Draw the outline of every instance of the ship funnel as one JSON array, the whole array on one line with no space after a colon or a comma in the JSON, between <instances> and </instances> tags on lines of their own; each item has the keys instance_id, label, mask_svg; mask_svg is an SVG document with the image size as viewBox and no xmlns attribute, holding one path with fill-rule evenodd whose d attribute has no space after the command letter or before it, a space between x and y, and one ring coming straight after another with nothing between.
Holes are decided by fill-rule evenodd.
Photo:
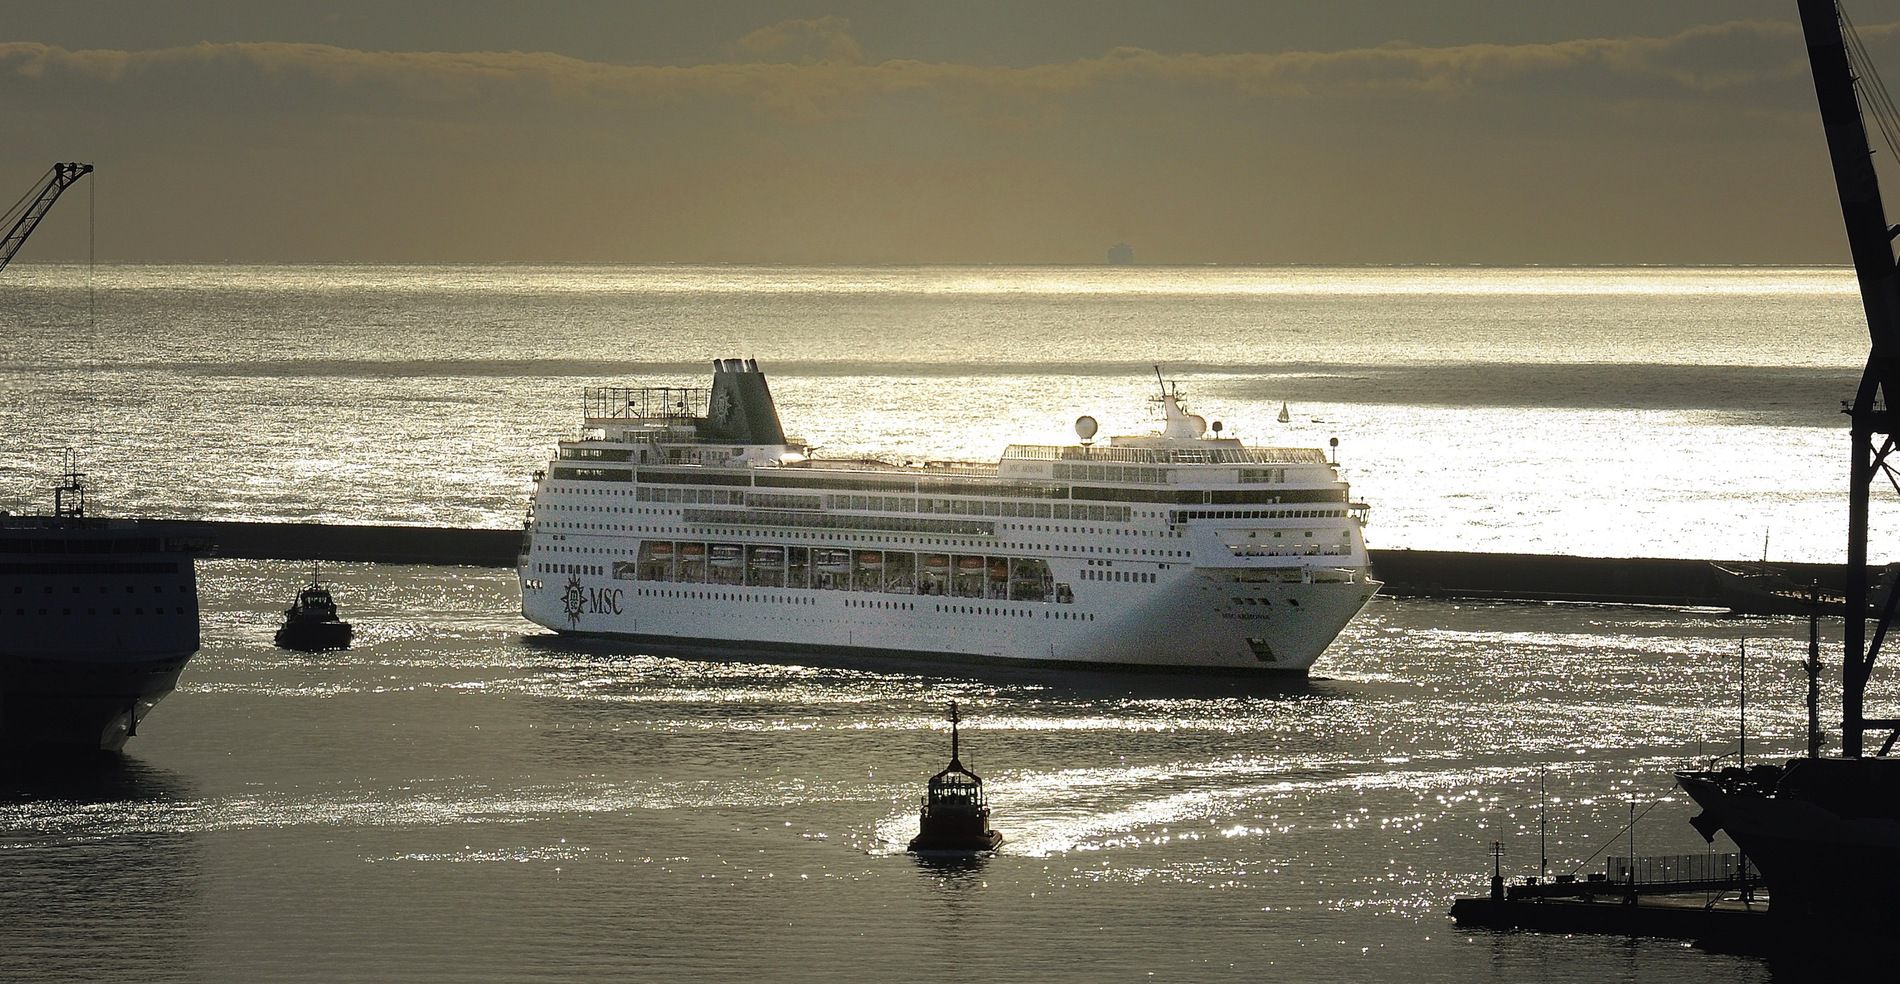
<instances>
[{"instance_id":1,"label":"ship funnel","mask_svg":"<svg viewBox=\"0 0 1900 984\"><path fill-rule=\"evenodd\" d=\"M698 435L701 439L724 444L782 446L785 442L785 436L765 375L758 370L756 361L735 358L715 360L715 370L708 401L707 416L698 422Z\"/></svg>"}]
</instances>

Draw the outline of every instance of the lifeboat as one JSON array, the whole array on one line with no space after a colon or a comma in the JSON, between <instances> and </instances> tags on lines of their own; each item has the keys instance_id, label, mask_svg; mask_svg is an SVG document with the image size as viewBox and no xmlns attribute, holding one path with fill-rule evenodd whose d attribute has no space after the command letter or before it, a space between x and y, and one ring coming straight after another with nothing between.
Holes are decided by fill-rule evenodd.
<instances>
[{"instance_id":1,"label":"lifeboat","mask_svg":"<svg viewBox=\"0 0 1900 984\"><path fill-rule=\"evenodd\" d=\"M924 562L925 571L936 572L942 572L947 570L949 561L946 555L937 554L925 555Z\"/></svg>"},{"instance_id":2,"label":"lifeboat","mask_svg":"<svg viewBox=\"0 0 1900 984\"><path fill-rule=\"evenodd\" d=\"M670 542L656 542L647 545L649 559L657 561L671 560L674 552L674 545Z\"/></svg>"},{"instance_id":3,"label":"lifeboat","mask_svg":"<svg viewBox=\"0 0 1900 984\"><path fill-rule=\"evenodd\" d=\"M711 550L711 563L718 567L732 567L737 566L741 563L742 555L742 549L739 545L721 544L714 544Z\"/></svg>"},{"instance_id":4,"label":"lifeboat","mask_svg":"<svg viewBox=\"0 0 1900 984\"><path fill-rule=\"evenodd\" d=\"M860 567L866 569L881 569L884 565L884 560L882 554L876 551L865 551L857 554L857 562Z\"/></svg>"},{"instance_id":5,"label":"lifeboat","mask_svg":"<svg viewBox=\"0 0 1900 984\"><path fill-rule=\"evenodd\" d=\"M816 550L815 555L815 563L819 570L826 571L843 571L848 570L850 561L850 552L845 550Z\"/></svg>"},{"instance_id":6,"label":"lifeboat","mask_svg":"<svg viewBox=\"0 0 1900 984\"><path fill-rule=\"evenodd\" d=\"M784 557L784 548L776 546L759 546L752 548L751 563L756 566L776 567L782 564Z\"/></svg>"},{"instance_id":7,"label":"lifeboat","mask_svg":"<svg viewBox=\"0 0 1900 984\"><path fill-rule=\"evenodd\" d=\"M705 545L700 543L686 543L679 546L678 553L682 560L691 561L703 560L706 550Z\"/></svg>"},{"instance_id":8,"label":"lifeboat","mask_svg":"<svg viewBox=\"0 0 1900 984\"><path fill-rule=\"evenodd\" d=\"M958 558L957 565L959 572L964 574L979 573L984 569L985 563L983 557L967 556Z\"/></svg>"},{"instance_id":9,"label":"lifeboat","mask_svg":"<svg viewBox=\"0 0 1900 984\"><path fill-rule=\"evenodd\" d=\"M990 578L999 580L1008 578L1008 562L1003 560L995 560L990 563L988 570Z\"/></svg>"}]
</instances>

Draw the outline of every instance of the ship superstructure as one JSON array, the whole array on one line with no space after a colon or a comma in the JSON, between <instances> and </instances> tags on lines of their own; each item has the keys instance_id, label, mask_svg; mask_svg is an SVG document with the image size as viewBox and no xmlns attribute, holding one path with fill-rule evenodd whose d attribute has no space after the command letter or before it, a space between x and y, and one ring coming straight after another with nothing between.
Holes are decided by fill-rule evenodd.
<instances>
[{"instance_id":1,"label":"ship superstructure","mask_svg":"<svg viewBox=\"0 0 1900 984\"><path fill-rule=\"evenodd\" d=\"M136 520L86 517L81 476L70 470L51 516L14 516L0 513L0 744L9 758L34 747L61 746L117 751L161 698L171 692L182 669L201 644L195 558L208 550L206 539L160 532Z\"/></svg>"},{"instance_id":2,"label":"ship superstructure","mask_svg":"<svg viewBox=\"0 0 1900 984\"><path fill-rule=\"evenodd\" d=\"M1320 450L1248 447L1187 411L1177 388L1161 386L1162 431L1093 445L1094 421L1077 421L1081 443L1067 446L1013 445L995 463L821 460L783 430L764 375L752 360L716 359L710 387L587 388L583 426L538 476L518 563L525 617L558 632L675 644L1197 670L1305 672L1379 587L1369 576L1362 530L1368 513Z\"/></svg>"}]
</instances>

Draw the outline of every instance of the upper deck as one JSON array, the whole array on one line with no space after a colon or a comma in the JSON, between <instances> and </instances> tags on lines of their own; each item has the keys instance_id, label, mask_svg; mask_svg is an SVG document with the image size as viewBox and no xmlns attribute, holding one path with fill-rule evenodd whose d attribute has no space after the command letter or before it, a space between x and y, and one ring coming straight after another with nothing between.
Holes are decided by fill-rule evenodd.
<instances>
[{"instance_id":1,"label":"upper deck","mask_svg":"<svg viewBox=\"0 0 1900 984\"><path fill-rule=\"evenodd\" d=\"M0 514L0 555L80 555L178 553L201 555L209 552L211 545L208 537L161 530L136 519L106 519L89 517Z\"/></svg>"},{"instance_id":2,"label":"upper deck","mask_svg":"<svg viewBox=\"0 0 1900 984\"><path fill-rule=\"evenodd\" d=\"M1081 485L1162 491L1184 487L1198 492L1188 497L1140 495L1138 501L1204 502L1197 490L1273 485L1288 489L1327 490L1324 501L1344 500L1346 488L1333 463L1317 448L1250 447L1222 434L1218 421L1209 437L1207 421L1183 407L1178 390L1164 385L1153 401L1161 406L1164 428L1156 434L1112 437L1096 445L1092 417L1077 420L1078 445L1014 444L994 462L934 460L901 464L876 458L814 460L803 442L786 439L762 373L753 361L715 360L712 387L591 387L584 394L586 424L578 438L560 442L556 479L650 483L805 487L934 493L954 484L964 484L959 493L996 496L1128 498Z\"/></svg>"}]
</instances>

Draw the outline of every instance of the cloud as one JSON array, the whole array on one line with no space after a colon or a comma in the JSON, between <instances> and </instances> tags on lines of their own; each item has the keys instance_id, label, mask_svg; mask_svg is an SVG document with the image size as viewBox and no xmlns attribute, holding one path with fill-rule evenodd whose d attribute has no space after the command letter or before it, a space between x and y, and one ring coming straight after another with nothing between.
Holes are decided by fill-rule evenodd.
<instances>
[{"instance_id":1,"label":"cloud","mask_svg":"<svg viewBox=\"0 0 1900 984\"><path fill-rule=\"evenodd\" d=\"M1103 244L1128 239L1150 260L1544 262L1836 260L1839 240L1799 29L1788 22L1732 22L1650 37L1428 47L1401 43L1339 51L1205 54L1122 48L1071 61L1009 66L865 58L842 18L779 22L740 37L724 62L627 66L540 52L394 52L275 42L206 44L147 50L72 50L34 42L0 43L0 100L18 122L0 161L31 175L53 160L98 158L140 215L117 239L140 258L505 259L876 261L1096 259ZM1876 61L1900 64L1900 27L1862 28Z\"/></svg>"},{"instance_id":2,"label":"cloud","mask_svg":"<svg viewBox=\"0 0 1900 984\"><path fill-rule=\"evenodd\" d=\"M790 62L808 64L821 62L854 64L863 61L859 44L849 33L849 20L835 15L813 19L788 20L753 31L738 40L734 46L735 60L760 62Z\"/></svg>"},{"instance_id":3,"label":"cloud","mask_svg":"<svg viewBox=\"0 0 1900 984\"><path fill-rule=\"evenodd\" d=\"M1183 92L1288 100L1424 96L1451 99L1556 88L1577 99L1700 97L1784 82L1806 70L1798 28L1778 22L1743 22L1697 27L1667 38L1583 39L1540 44L1421 47L1398 44L1344 51L1209 55L1117 49L1094 58L1019 68L897 60L866 64L842 17L780 22L745 35L734 47L736 61L683 66L631 66L591 62L543 52L372 52L309 44L237 43L138 51L69 50L30 42L0 43L0 94L21 97L74 85L142 88L172 86L198 91L219 105L261 87L278 96L294 93L361 111L369 94L381 106L471 104L498 96L638 101L691 96L738 100L799 119L827 119L871 99L922 92L961 101L976 97L1007 101L1057 99L1113 89L1166 87ZM1884 50L1894 48L1895 26L1865 28L1863 36Z\"/></svg>"}]
</instances>

